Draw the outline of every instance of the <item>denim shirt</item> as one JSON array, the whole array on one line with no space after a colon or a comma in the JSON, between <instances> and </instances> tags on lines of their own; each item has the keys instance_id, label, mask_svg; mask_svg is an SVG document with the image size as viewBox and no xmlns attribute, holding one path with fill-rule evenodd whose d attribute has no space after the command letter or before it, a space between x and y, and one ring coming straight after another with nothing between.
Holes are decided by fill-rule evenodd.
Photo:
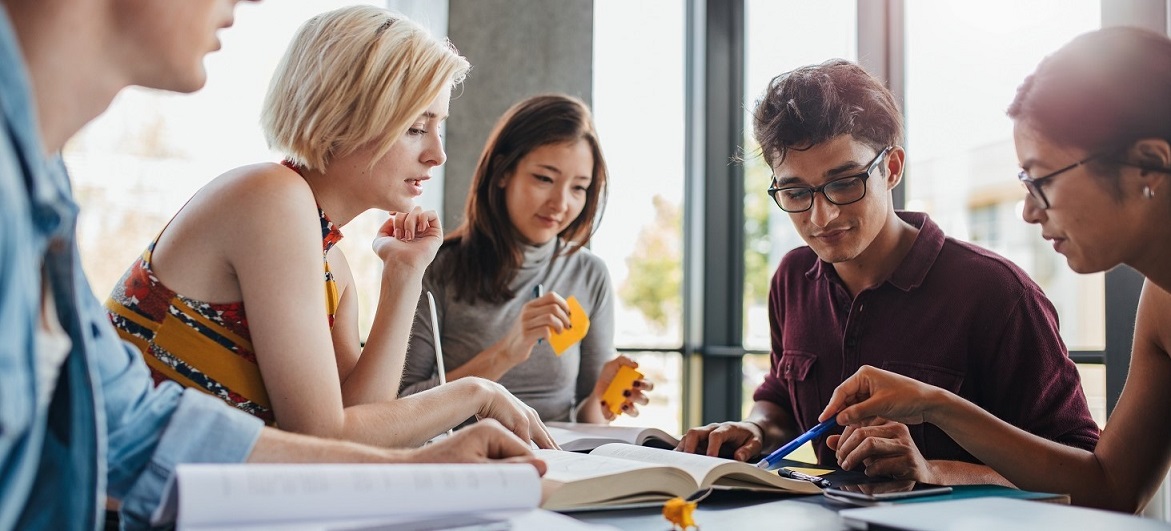
<instances>
[{"instance_id":1,"label":"denim shirt","mask_svg":"<svg viewBox=\"0 0 1171 531\"><path fill-rule=\"evenodd\" d=\"M4 8L0 8L0 529L97 529L106 496L121 500L123 525L144 528L178 462L241 462L248 456L263 426L258 419L231 408L218 399L168 383L155 387L139 351L120 341L81 270L75 235L77 209L61 157L46 158L39 137L29 80L11 23ZM48 408L37 409L36 332L45 281L49 283L60 322L74 344L61 368Z\"/></svg>"}]
</instances>

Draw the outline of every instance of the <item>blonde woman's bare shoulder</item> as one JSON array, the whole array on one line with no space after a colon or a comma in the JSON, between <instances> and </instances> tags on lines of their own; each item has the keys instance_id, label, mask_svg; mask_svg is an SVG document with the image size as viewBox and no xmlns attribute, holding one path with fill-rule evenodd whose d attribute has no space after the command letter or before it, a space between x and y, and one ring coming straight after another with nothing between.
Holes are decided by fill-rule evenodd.
<instances>
[{"instance_id":1,"label":"blonde woman's bare shoulder","mask_svg":"<svg viewBox=\"0 0 1171 531\"><path fill-rule=\"evenodd\" d=\"M212 181L205 190L211 193L219 204L237 208L249 207L280 208L285 205L294 205L298 208L303 208L307 205L312 206L316 204L311 189L305 180L294 171L280 164L274 163L258 163L229 170Z\"/></svg>"}]
</instances>

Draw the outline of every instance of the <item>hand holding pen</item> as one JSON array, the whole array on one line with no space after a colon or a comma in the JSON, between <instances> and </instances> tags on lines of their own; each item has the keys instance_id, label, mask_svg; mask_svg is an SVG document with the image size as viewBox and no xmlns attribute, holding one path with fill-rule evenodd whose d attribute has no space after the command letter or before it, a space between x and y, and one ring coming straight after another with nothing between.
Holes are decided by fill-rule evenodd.
<instances>
[{"instance_id":1,"label":"hand holding pen","mask_svg":"<svg viewBox=\"0 0 1171 531\"><path fill-rule=\"evenodd\" d=\"M524 304L520 314L507 333L493 348L498 362L510 368L528 359L534 347L541 341L547 341L552 333L558 333L570 327L569 306L565 299L555 292L545 291L541 285L537 285L532 292L535 297Z\"/></svg>"}]
</instances>

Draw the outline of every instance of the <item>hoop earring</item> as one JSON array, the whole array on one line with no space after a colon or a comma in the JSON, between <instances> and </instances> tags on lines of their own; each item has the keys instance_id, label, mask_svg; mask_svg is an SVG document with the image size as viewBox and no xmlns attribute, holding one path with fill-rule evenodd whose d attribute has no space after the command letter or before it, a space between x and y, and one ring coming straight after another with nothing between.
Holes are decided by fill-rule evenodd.
<instances>
[{"instance_id":1,"label":"hoop earring","mask_svg":"<svg viewBox=\"0 0 1171 531\"><path fill-rule=\"evenodd\" d=\"M1154 193L1149 186L1144 186L1143 189L1143 193L1142 191L1144 197L1149 200L1154 198Z\"/></svg>"}]
</instances>

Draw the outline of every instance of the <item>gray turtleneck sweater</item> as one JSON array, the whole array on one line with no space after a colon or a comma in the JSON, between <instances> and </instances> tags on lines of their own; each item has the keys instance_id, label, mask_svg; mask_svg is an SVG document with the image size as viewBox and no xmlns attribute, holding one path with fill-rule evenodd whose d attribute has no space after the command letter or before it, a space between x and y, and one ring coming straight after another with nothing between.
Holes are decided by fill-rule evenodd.
<instances>
[{"instance_id":1,"label":"gray turtleneck sweater","mask_svg":"<svg viewBox=\"0 0 1171 531\"><path fill-rule=\"evenodd\" d=\"M615 356L613 341L613 296L608 272L602 260L584 248L569 256L553 257L558 242L554 240L542 246L525 246L524 263L509 286L517 297L501 304L456 302L453 290L437 284L430 267L423 280L423 293L418 304L409 345L400 395L408 395L436 386L438 381L429 307L425 297L428 290L435 296L446 371L452 371L501 339L514 324L537 284L564 297L575 296L589 315L591 324L586 338L557 357L546 341L535 345L529 358L500 377L499 383L538 412L543 421L568 421L573 407L591 393L603 364ZM441 249L433 264L450 259L451 251ZM462 274L477 274L474 270Z\"/></svg>"}]
</instances>

